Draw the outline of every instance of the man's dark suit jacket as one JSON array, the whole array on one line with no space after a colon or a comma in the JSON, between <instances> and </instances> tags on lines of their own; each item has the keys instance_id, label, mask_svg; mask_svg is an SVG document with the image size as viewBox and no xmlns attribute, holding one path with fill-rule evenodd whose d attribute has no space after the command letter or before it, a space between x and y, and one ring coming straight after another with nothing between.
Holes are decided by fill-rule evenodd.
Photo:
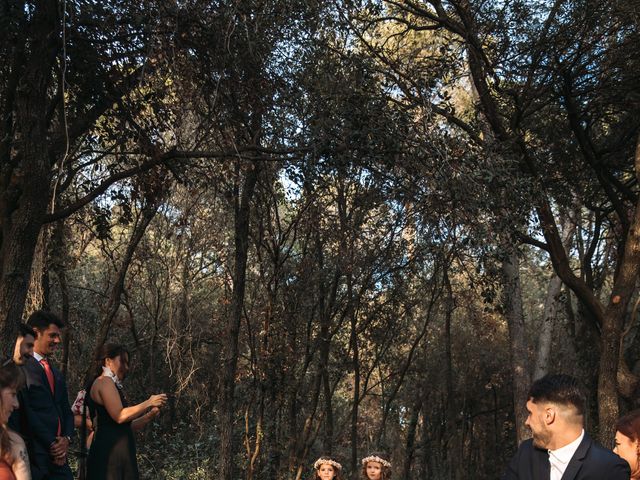
<instances>
[{"instance_id":1,"label":"man's dark suit jacket","mask_svg":"<svg viewBox=\"0 0 640 480\"><path fill-rule=\"evenodd\" d=\"M605 449L596 443L585 433L584 438L570 461L563 475L561 480L630 480L630 469L628 463L610 450ZM531 439L523 442L512 459L501 480L550 480L550 466L548 452L534 447Z\"/></svg>"},{"instance_id":2,"label":"man's dark suit jacket","mask_svg":"<svg viewBox=\"0 0 640 480\"><path fill-rule=\"evenodd\" d=\"M66 383L59 370L51 366L54 377L55 393L52 394L44 369L35 358L29 358L22 368L25 375L26 385L18 394L20 408L11 416L10 425L25 438L29 455L33 480L48 479L71 479L72 475L68 465L57 466L52 463L49 452L51 444L56 440L59 420L61 428L60 436L72 436L74 428L73 417L69 403Z\"/></svg>"}]
</instances>

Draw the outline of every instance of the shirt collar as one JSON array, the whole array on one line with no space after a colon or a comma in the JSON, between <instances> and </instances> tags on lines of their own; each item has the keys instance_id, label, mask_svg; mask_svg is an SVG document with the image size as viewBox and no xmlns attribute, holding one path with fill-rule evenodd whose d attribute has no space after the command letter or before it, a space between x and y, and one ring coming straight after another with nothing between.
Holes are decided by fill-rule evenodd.
<instances>
[{"instance_id":1,"label":"shirt collar","mask_svg":"<svg viewBox=\"0 0 640 480\"><path fill-rule=\"evenodd\" d=\"M585 433L583 428L580 435L577 439L566 445L562 447L555 450L549 450L548 452L549 456L560 462L564 464L568 464L578 448L584 437Z\"/></svg>"},{"instance_id":2,"label":"shirt collar","mask_svg":"<svg viewBox=\"0 0 640 480\"><path fill-rule=\"evenodd\" d=\"M44 357L38 353L34 351L33 356L38 363L42 362L41 361Z\"/></svg>"}]
</instances>

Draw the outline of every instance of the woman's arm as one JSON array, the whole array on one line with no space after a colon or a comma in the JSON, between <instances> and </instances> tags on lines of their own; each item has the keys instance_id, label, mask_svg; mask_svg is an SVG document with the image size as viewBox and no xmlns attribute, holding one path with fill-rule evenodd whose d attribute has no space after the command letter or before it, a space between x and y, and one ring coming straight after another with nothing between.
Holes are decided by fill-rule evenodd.
<instances>
[{"instance_id":1,"label":"woman's arm","mask_svg":"<svg viewBox=\"0 0 640 480\"><path fill-rule=\"evenodd\" d=\"M117 423L122 424L133 420L143 414L149 407L159 407L165 404L166 399L166 395L162 394L150 396L146 401L133 406L124 408L116 387L112 380L105 377L100 377L95 381L91 391L91 396L97 402L103 405L113 420Z\"/></svg>"},{"instance_id":2,"label":"woman's arm","mask_svg":"<svg viewBox=\"0 0 640 480\"><path fill-rule=\"evenodd\" d=\"M148 412L132 421L132 429L137 432L143 428L158 415L160 411L158 407L152 407Z\"/></svg>"},{"instance_id":3,"label":"woman's arm","mask_svg":"<svg viewBox=\"0 0 640 480\"><path fill-rule=\"evenodd\" d=\"M13 432L10 432L11 450L13 461L11 468L17 480L31 480L31 476L28 456L25 443L19 435Z\"/></svg>"}]
</instances>

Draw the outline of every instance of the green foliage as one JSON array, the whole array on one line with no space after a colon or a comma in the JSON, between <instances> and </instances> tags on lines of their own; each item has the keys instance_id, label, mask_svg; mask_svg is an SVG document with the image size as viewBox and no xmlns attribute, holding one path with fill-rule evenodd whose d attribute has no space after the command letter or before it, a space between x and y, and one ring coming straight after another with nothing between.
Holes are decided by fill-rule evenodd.
<instances>
[{"instance_id":1,"label":"green foliage","mask_svg":"<svg viewBox=\"0 0 640 480\"><path fill-rule=\"evenodd\" d=\"M57 311L67 307L70 325L68 376L71 391L80 388L99 328L115 305L109 338L129 345L134 354L126 391L133 402L162 390L172 395L169 409L138 439L141 469L148 478L214 478L219 464L221 393L232 310L236 245L234 230L246 171L261 166L250 206L249 248L237 363L233 439L237 477L298 478L323 451L337 452L352 475L358 470L351 457L384 448L392 454L395 478L455 478L473 471L478 479L498 477L514 443L515 424L508 326L503 314L501 264L514 245L519 253L527 338L526 364L533 365L553 263L540 248L548 228L539 206L548 200L552 221L565 219L577 232L566 244L570 268L597 298L608 298L638 193L632 160L639 129L637 13L624 2L565 2L556 10L546 2L343 2L269 1L231 2L145 2L66 2L64 50L57 51L55 78L65 72L63 104L59 81L47 89L50 177L56 229L48 248L47 304ZM595 359L584 358L600 343L596 325L583 300L566 291L560 299L550 368L565 369L568 361L596 394ZM9 16L0 15L2 91L0 105L12 112L10 78L19 48L26 48L21 12L7 6ZM4 135L12 169L2 169L3 229L22 159L12 132ZM150 205L160 205L130 260L125 252ZM124 266L128 269L120 296L117 279Z\"/></svg>"}]
</instances>

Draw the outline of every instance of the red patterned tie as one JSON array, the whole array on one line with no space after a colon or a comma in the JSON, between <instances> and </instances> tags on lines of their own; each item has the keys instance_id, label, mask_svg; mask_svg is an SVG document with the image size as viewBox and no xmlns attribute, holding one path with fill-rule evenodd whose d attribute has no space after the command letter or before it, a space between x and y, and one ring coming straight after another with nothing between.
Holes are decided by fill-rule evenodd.
<instances>
[{"instance_id":1,"label":"red patterned tie","mask_svg":"<svg viewBox=\"0 0 640 480\"><path fill-rule=\"evenodd\" d=\"M54 376L50 366L48 362L45 358L41 358L40 362L44 369L52 394L56 393L55 392L55 387ZM61 423L58 417L58 422L57 435L59 436L61 432Z\"/></svg>"},{"instance_id":2,"label":"red patterned tie","mask_svg":"<svg viewBox=\"0 0 640 480\"><path fill-rule=\"evenodd\" d=\"M41 358L40 362L44 369L52 394L55 392L55 386L53 373L48 362L45 358Z\"/></svg>"}]
</instances>

